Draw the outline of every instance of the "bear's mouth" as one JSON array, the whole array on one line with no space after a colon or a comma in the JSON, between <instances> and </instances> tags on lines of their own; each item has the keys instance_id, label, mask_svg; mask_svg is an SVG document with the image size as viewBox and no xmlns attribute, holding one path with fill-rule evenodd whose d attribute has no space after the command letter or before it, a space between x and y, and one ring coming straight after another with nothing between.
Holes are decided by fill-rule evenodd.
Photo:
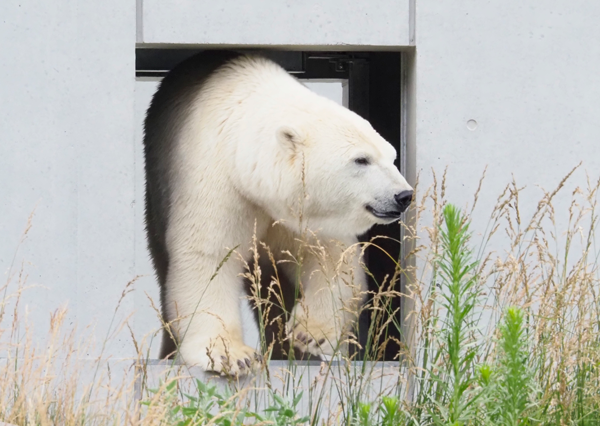
<instances>
[{"instance_id":1,"label":"bear's mouth","mask_svg":"<svg viewBox=\"0 0 600 426\"><path fill-rule=\"evenodd\" d=\"M375 209L371 206L367 204L366 209L368 211L374 216L381 219L395 220L400 219L401 215L401 212L397 211L379 211Z\"/></svg>"}]
</instances>

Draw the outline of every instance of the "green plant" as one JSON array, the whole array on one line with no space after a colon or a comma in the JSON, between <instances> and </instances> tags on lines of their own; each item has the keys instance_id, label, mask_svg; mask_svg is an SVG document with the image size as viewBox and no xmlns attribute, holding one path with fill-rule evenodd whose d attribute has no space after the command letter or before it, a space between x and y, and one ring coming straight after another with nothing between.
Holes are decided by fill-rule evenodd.
<instances>
[{"instance_id":1,"label":"green plant","mask_svg":"<svg viewBox=\"0 0 600 426\"><path fill-rule=\"evenodd\" d=\"M480 279L477 271L478 263L472 259L472 251L468 244L470 236L468 219L455 207L449 203L443 210L443 225L439 228L440 244L440 251L434 262L435 272L431 298L435 309L437 297L441 298L440 307L446 314L438 325L439 316L434 315L429 325L434 331L426 341L422 356L423 366L419 379L419 387L417 415L423 423L428 421L436 425L466 425L474 421L476 416L476 407L475 402L481 394L481 390L473 388L476 381L474 361L480 347L477 334L475 309L480 300Z\"/></svg>"},{"instance_id":2,"label":"green plant","mask_svg":"<svg viewBox=\"0 0 600 426\"><path fill-rule=\"evenodd\" d=\"M397 396L382 396L379 404L375 412L371 412L371 404L367 403L359 403L357 413L353 423L358 426L396 426L404 424L406 420L405 415L400 405L400 402Z\"/></svg>"},{"instance_id":3,"label":"green plant","mask_svg":"<svg viewBox=\"0 0 600 426\"><path fill-rule=\"evenodd\" d=\"M167 408L164 419L168 425L185 426L200 426L208 423L221 426L242 425L245 418L257 416L255 414L236 406L236 399L226 392L222 394L218 392L216 386L211 386L196 379L197 395L184 394L181 399L177 393L178 380L172 380L166 386L156 389L148 389L152 394L156 395L162 392L163 402ZM151 406L153 400L142 401L142 405Z\"/></svg>"},{"instance_id":4,"label":"green plant","mask_svg":"<svg viewBox=\"0 0 600 426\"><path fill-rule=\"evenodd\" d=\"M302 391L291 401L274 393L271 394L272 404L260 414L239 406L239 398L227 390L220 393L215 385L209 385L199 380L195 382L195 394L184 393L180 396L177 391L178 380L175 379L156 389L148 389L154 397L141 403L149 408L154 404L167 408L161 419L168 425L185 426L198 426L208 424L222 426L231 426L244 424L245 419L253 418L262 423L277 426L295 426L303 424L309 421L309 416L299 417L297 407L302 397Z\"/></svg>"},{"instance_id":5,"label":"green plant","mask_svg":"<svg viewBox=\"0 0 600 426\"><path fill-rule=\"evenodd\" d=\"M358 404L358 407L355 423L358 426L369 426L373 425L373 421L371 411L371 404L362 402Z\"/></svg>"},{"instance_id":6,"label":"green plant","mask_svg":"<svg viewBox=\"0 0 600 426\"><path fill-rule=\"evenodd\" d=\"M297 408L298 404L302 398L302 391L290 402L284 398L274 393L271 395L273 399L272 405L263 411L267 414L263 417L253 413L253 417L263 422L268 422L277 426L293 426L303 424L309 421L310 417L309 416L299 417L298 415Z\"/></svg>"},{"instance_id":7,"label":"green plant","mask_svg":"<svg viewBox=\"0 0 600 426\"><path fill-rule=\"evenodd\" d=\"M401 409L399 399L394 396L382 396L382 403L380 407L380 411L382 416L381 426L398 426L403 422L405 418L404 414Z\"/></svg>"},{"instance_id":8,"label":"green plant","mask_svg":"<svg viewBox=\"0 0 600 426\"><path fill-rule=\"evenodd\" d=\"M507 426L526 425L535 423L529 414L534 406L533 395L535 395L529 363L528 343L526 339L524 324L524 314L522 310L514 306L507 309L504 319L499 328L500 334L499 345L499 355L494 367L496 371L493 378L484 379L485 385L488 390L487 412L489 421L491 425Z\"/></svg>"}]
</instances>

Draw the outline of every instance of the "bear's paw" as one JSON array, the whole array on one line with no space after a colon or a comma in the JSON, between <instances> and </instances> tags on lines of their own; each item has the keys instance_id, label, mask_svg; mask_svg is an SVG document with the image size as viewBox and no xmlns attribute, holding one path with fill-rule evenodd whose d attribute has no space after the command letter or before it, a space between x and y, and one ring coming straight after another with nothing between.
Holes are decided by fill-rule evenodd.
<instances>
[{"instance_id":1,"label":"bear's paw","mask_svg":"<svg viewBox=\"0 0 600 426\"><path fill-rule=\"evenodd\" d=\"M200 350L197 356L183 356L185 362L189 365L196 365L207 371L218 373L224 376L242 377L254 373L262 362L262 357L252 348L242 343L221 340L216 344L211 344Z\"/></svg>"},{"instance_id":2,"label":"bear's paw","mask_svg":"<svg viewBox=\"0 0 600 426\"><path fill-rule=\"evenodd\" d=\"M321 322L317 320L304 318L300 319L296 318L296 322L288 324L288 337L292 342L293 346L303 352L316 356L332 356L337 352L340 347L340 337L333 323Z\"/></svg>"}]
</instances>

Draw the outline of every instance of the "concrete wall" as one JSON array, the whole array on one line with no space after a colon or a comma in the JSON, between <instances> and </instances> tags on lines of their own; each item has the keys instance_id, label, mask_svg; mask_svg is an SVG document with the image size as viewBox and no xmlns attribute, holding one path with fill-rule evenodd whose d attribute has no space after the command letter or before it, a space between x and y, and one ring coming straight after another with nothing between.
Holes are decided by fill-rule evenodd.
<instances>
[{"instance_id":1,"label":"concrete wall","mask_svg":"<svg viewBox=\"0 0 600 426\"><path fill-rule=\"evenodd\" d=\"M77 325L80 329L93 322L97 323L96 335L102 340L117 302L127 282L133 278L133 176L132 169L134 150L134 86L135 8L128 2L109 0L101 2L79 2L71 0L54 0L50 2L28 2L4 1L0 3L0 136L0 256L1 286L14 258L13 273L24 263L28 285L44 286L25 291L22 306L28 305L29 316L34 323L37 337L42 338L47 330L51 311L68 302L70 307L67 324ZM116 338L108 350L117 356L130 352L130 340ZM15 252L29 216L35 211L27 241L15 258ZM123 307L131 311L132 305Z\"/></svg>"},{"instance_id":2,"label":"concrete wall","mask_svg":"<svg viewBox=\"0 0 600 426\"><path fill-rule=\"evenodd\" d=\"M597 179L600 162L600 80L597 75L600 65L600 4L594 2L558 0L526 2L497 0L486 2L464 0L452 2L416 2L416 59L414 65L416 93L414 98L416 151L413 160L417 171L421 172L423 188L432 183L431 168L441 174L448 165L449 181L448 199L462 206L470 203L484 167L488 166L487 178L479 201L477 230L481 231L502 188L514 177L520 186L527 186L520 199L525 218L536 208L541 192L536 185L552 190L568 171L583 160L582 171L576 174L569 188L586 185L584 168ZM559 233L566 218L566 196L558 200Z\"/></svg>"},{"instance_id":3,"label":"concrete wall","mask_svg":"<svg viewBox=\"0 0 600 426\"><path fill-rule=\"evenodd\" d=\"M410 0L361 0L357 1L331 0L326 1L310 0L301 2L274 0L243 2L232 0L199 3L194 0L138 0L138 42L148 44L189 44L247 46L286 46L297 49L301 46L316 46L330 50L372 46L377 49L390 49L409 44L410 34Z\"/></svg>"},{"instance_id":4,"label":"concrete wall","mask_svg":"<svg viewBox=\"0 0 600 426\"><path fill-rule=\"evenodd\" d=\"M460 0L454 2L402 0L305 2L255 2L242 6L232 2L157 1L153 0L88 2L57 0L33 3L0 2L0 101L0 271L13 274L24 264L28 283L43 286L25 292L24 299L41 338L52 310L64 303L70 303L69 323L83 327L95 321L97 341L102 341L123 289L147 263L141 228L140 164L140 116L135 117L136 84L134 74L135 46L211 45L286 46L292 49L405 50L403 116L406 172L413 180L419 172L421 188L431 184L431 168L440 173L449 166L448 199L462 206L469 202L485 164L489 166L487 183L479 201L484 213L489 212L501 188L514 176L521 185L528 185L521 207L530 211L535 208L536 183L549 188L582 159L589 173L597 174L600 158L596 153L600 126L598 115L600 52L600 5L594 2L554 0L524 3L515 0L483 2ZM118 322L146 301L143 291L154 284L140 281L135 295L124 300ZM106 350L117 358L134 353L126 331ZM36 210L26 242L14 256L28 218ZM133 327L138 331L148 330L149 310L146 317L133 317ZM577 174L572 184L584 184L584 173Z\"/></svg>"}]
</instances>

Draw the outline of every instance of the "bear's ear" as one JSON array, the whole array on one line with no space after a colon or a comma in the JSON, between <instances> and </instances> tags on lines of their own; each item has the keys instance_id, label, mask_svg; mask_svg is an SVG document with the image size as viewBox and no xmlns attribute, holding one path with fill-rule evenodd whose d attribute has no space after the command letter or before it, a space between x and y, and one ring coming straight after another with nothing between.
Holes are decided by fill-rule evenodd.
<instances>
[{"instance_id":1,"label":"bear's ear","mask_svg":"<svg viewBox=\"0 0 600 426\"><path fill-rule=\"evenodd\" d=\"M281 126L277 131L276 135L279 142L290 149L294 150L304 143L305 137L297 128L289 126Z\"/></svg>"}]
</instances>

